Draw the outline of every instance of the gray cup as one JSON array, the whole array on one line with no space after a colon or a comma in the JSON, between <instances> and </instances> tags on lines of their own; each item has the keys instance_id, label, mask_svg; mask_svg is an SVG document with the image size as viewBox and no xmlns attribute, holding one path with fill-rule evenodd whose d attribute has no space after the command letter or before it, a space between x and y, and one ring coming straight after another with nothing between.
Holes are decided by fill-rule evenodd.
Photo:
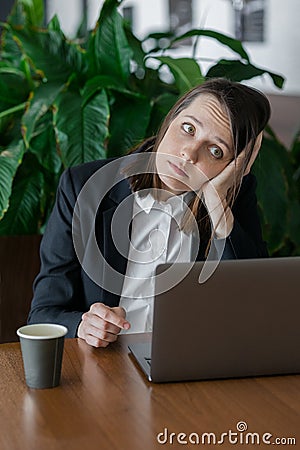
<instances>
[{"instance_id":1,"label":"gray cup","mask_svg":"<svg viewBox=\"0 0 300 450\"><path fill-rule=\"evenodd\" d=\"M58 386L60 381L61 369L65 336L68 331L66 327L60 325L48 323L36 324L23 326L16 331L20 339L24 367L26 383L28 387L37 389L50 388Z\"/></svg>"}]
</instances>

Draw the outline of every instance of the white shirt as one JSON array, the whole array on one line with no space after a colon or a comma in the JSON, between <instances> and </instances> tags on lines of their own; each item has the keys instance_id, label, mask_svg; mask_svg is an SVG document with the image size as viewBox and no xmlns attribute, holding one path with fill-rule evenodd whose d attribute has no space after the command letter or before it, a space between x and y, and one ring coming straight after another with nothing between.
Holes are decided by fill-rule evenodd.
<instances>
[{"instance_id":1,"label":"white shirt","mask_svg":"<svg viewBox=\"0 0 300 450\"><path fill-rule=\"evenodd\" d=\"M171 196L166 202L159 202L149 193L144 197L137 191L134 195L133 216L131 238L127 267L120 301L120 305L127 311L126 319L132 324L129 333L152 331L154 287L154 272L158 264L173 262L190 262L192 257L192 233L187 234L180 230L181 220L187 208L187 204L192 193Z\"/></svg>"}]
</instances>

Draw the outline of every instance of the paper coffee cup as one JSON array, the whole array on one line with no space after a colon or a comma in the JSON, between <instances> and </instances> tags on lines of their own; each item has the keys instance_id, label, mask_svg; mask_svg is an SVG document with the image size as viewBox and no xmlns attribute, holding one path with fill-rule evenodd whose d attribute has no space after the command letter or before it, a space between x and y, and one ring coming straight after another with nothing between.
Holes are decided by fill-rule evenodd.
<instances>
[{"instance_id":1,"label":"paper coffee cup","mask_svg":"<svg viewBox=\"0 0 300 450\"><path fill-rule=\"evenodd\" d=\"M23 326L16 331L20 339L26 383L29 387L38 389L51 388L59 385L60 380L64 343L65 336L68 330L65 326L49 323L42 323Z\"/></svg>"}]
</instances>

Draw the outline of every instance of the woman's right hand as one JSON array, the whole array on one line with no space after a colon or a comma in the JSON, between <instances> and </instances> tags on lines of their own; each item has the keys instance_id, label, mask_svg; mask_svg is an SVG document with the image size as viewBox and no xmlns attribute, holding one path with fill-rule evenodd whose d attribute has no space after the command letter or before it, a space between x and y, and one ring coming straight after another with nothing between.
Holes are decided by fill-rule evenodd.
<instances>
[{"instance_id":1,"label":"woman's right hand","mask_svg":"<svg viewBox=\"0 0 300 450\"><path fill-rule=\"evenodd\" d=\"M107 347L112 342L116 341L118 335L122 329L127 330L130 328L130 323L125 320L126 314L125 310L121 307L109 307L101 303L94 303L90 308L90 310L82 315L82 320L79 325L77 335L80 338L86 341L90 345L96 347Z\"/></svg>"}]
</instances>

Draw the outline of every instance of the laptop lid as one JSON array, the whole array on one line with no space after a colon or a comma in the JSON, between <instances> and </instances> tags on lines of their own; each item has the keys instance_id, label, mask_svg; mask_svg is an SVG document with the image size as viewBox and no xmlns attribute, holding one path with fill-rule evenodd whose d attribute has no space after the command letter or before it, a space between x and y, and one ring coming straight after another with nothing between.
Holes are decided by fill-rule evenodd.
<instances>
[{"instance_id":1,"label":"laptop lid","mask_svg":"<svg viewBox=\"0 0 300 450\"><path fill-rule=\"evenodd\" d=\"M300 373L300 257L289 258L237 260L221 261L212 275L202 285L198 281L204 262L167 264L158 266L156 273L156 293L154 308L150 376L151 381L159 382L267 375ZM170 279L174 286L169 289ZM176 280L182 281L175 285Z\"/></svg>"}]
</instances>

